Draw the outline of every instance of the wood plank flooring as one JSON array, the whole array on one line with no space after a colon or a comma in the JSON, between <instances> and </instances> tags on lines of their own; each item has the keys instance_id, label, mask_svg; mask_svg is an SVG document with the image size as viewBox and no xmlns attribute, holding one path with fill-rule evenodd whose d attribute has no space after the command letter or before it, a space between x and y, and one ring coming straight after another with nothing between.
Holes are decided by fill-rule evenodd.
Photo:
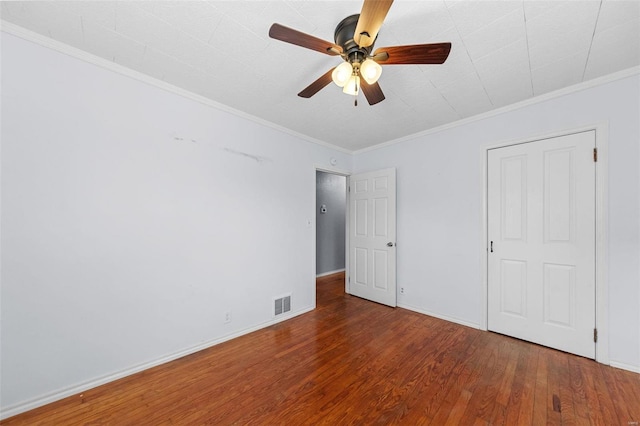
<instances>
[{"instance_id":1,"label":"wood plank flooring","mask_svg":"<svg viewBox=\"0 0 640 426\"><path fill-rule=\"evenodd\" d=\"M637 425L640 420L640 375L602 365L593 361L492 333L476 330L398 308L393 309L344 294L344 274L337 274L317 280L317 310L180 359L96 388L3 421L1 425L162 425L167 424L190 425L499 425Z\"/></svg>"}]
</instances>

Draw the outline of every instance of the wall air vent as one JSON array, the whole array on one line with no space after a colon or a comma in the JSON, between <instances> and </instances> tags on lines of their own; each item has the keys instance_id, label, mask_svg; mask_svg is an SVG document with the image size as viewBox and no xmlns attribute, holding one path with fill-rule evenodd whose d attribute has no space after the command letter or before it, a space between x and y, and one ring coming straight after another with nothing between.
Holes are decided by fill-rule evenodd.
<instances>
[{"instance_id":1,"label":"wall air vent","mask_svg":"<svg viewBox=\"0 0 640 426\"><path fill-rule=\"evenodd\" d=\"M274 316L277 316L287 312L291 312L291 294L280 298L274 299Z\"/></svg>"}]
</instances>

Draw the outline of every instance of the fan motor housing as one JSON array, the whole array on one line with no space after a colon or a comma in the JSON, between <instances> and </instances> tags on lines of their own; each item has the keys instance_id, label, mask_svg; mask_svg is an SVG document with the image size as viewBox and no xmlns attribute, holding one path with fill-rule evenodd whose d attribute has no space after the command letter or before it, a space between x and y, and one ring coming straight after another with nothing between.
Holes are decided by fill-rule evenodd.
<instances>
[{"instance_id":1,"label":"fan motor housing","mask_svg":"<svg viewBox=\"0 0 640 426\"><path fill-rule=\"evenodd\" d=\"M343 19L336 27L334 35L334 40L336 44L341 46L345 55L348 57L350 62L356 61L360 61L369 56L374 44L368 47L360 47L355 43L354 38L355 31L360 14L354 14Z\"/></svg>"}]
</instances>

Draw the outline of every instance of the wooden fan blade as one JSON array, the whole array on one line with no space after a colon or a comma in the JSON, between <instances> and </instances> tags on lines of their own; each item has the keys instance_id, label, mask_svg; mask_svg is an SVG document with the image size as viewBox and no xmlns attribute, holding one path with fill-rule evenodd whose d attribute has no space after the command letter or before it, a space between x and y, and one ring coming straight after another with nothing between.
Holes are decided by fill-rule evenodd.
<instances>
[{"instance_id":1,"label":"wooden fan blade","mask_svg":"<svg viewBox=\"0 0 640 426\"><path fill-rule=\"evenodd\" d=\"M320 77L299 93L298 96L305 98L309 98L325 87L327 85L332 82L332 73L335 68L332 68L326 73Z\"/></svg>"},{"instance_id":2,"label":"wooden fan blade","mask_svg":"<svg viewBox=\"0 0 640 426\"><path fill-rule=\"evenodd\" d=\"M361 77L361 83L360 87L369 104L373 105L378 103L385 99L385 97L378 83L377 82L373 84L369 84Z\"/></svg>"},{"instance_id":3,"label":"wooden fan blade","mask_svg":"<svg viewBox=\"0 0 640 426\"><path fill-rule=\"evenodd\" d=\"M340 55L343 51L342 47L333 43L326 41L302 32L275 23L270 27L269 36L275 39L296 45L333 56Z\"/></svg>"},{"instance_id":4,"label":"wooden fan blade","mask_svg":"<svg viewBox=\"0 0 640 426\"><path fill-rule=\"evenodd\" d=\"M372 58L381 65L402 64L440 64L444 63L448 56L451 48L451 43L438 43L385 47L376 49Z\"/></svg>"},{"instance_id":5,"label":"wooden fan blade","mask_svg":"<svg viewBox=\"0 0 640 426\"><path fill-rule=\"evenodd\" d=\"M387 14L394 0L365 0L358 20L354 34L354 41L361 47L369 47L373 44Z\"/></svg>"}]
</instances>

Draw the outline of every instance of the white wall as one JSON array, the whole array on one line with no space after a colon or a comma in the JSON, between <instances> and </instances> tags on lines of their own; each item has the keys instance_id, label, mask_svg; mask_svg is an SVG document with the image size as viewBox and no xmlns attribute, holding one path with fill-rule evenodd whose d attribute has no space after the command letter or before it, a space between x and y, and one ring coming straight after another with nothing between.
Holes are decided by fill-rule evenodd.
<instances>
[{"instance_id":1,"label":"white wall","mask_svg":"<svg viewBox=\"0 0 640 426\"><path fill-rule=\"evenodd\" d=\"M640 272L638 266L640 255L640 155L640 76L636 75L472 122L435 133L418 136L409 141L357 154L354 159L354 173L389 167L397 167L398 287L404 287L405 295L398 294L398 304L465 324L479 326L482 322L483 309L482 258L483 243L482 210L483 153L487 146L600 123L608 123L609 132L608 239L609 271L608 275L609 303L609 354L611 364L640 371L640 324L637 314L640 310Z\"/></svg>"},{"instance_id":2,"label":"white wall","mask_svg":"<svg viewBox=\"0 0 640 426\"><path fill-rule=\"evenodd\" d=\"M2 38L1 349L1 409L4 417L102 381L272 322L272 297L291 292L293 315L314 308L315 167L328 168L331 156L347 171L351 166L351 156L317 145L3 33ZM224 312L232 310L232 323L224 324Z\"/></svg>"}]
</instances>

